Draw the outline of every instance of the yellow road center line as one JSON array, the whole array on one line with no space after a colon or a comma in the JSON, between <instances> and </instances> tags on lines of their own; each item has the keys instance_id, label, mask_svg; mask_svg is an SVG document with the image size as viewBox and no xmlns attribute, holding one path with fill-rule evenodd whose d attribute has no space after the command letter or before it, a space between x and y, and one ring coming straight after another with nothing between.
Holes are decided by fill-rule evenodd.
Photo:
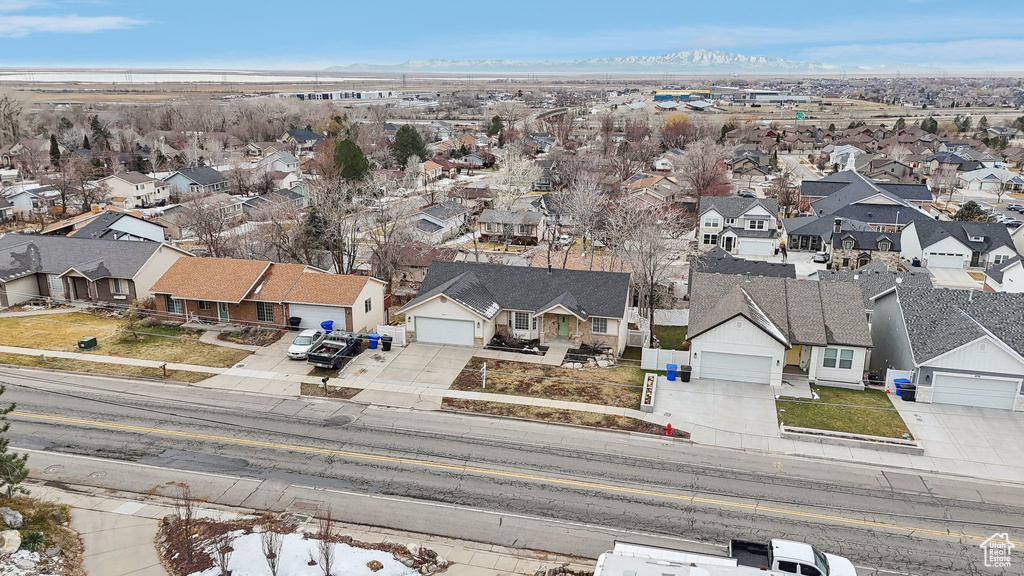
<instances>
[{"instance_id":1,"label":"yellow road center line","mask_svg":"<svg viewBox=\"0 0 1024 576\"><path fill-rule=\"evenodd\" d=\"M866 520L764 505L686 495L579 480L519 472L498 470L473 466L435 462L412 458L387 456L333 449L312 447L172 430L74 418L14 411L10 415L32 419L199 440L206 440L246 446L346 457L352 459L391 463L417 467L539 482L611 492L647 496L691 503L820 520L837 523L916 534L924 534L961 540L984 541L989 537L954 532L907 526L871 520ZM1024 543L1014 543L1021 547Z\"/></svg>"}]
</instances>

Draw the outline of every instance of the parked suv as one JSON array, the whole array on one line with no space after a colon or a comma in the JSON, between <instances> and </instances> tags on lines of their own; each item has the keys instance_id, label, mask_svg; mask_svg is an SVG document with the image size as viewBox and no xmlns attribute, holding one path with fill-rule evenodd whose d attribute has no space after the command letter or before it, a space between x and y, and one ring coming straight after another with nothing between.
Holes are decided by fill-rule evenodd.
<instances>
[{"instance_id":1,"label":"parked suv","mask_svg":"<svg viewBox=\"0 0 1024 576\"><path fill-rule=\"evenodd\" d=\"M813 258L813 262L818 263L828 263L830 259L829 253L822 251L816 252Z\"/></svg>"}]
</instances>

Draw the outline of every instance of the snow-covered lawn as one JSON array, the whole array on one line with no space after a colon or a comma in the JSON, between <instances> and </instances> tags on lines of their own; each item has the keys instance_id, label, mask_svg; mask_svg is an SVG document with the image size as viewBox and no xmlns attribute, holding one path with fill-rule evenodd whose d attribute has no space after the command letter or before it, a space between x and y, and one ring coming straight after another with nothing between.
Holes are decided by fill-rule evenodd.
<instances>
[{"instance_id":1,"label":"snow-covered lawn","mask_svg":"<svg viewBox=\"0 0 1024 576\"><path fill-rule=\"evenodd\" d=\"M385 552L352 547L338 542L335 546L335 558L330 572L337 576L408 576L419 575L418 571L408 567L396 560L392 554ZM233 551L228 566L234 576L272 576L262 549L260 533L244 534L240 531L236 532L232 543ZM319 566L309 566L310 552L317 558L317 540L304 538L301 534L284 534L278 576L324 576ZM219 568L213 567L205 571L193 573L189 576L219 576ZM382 564L383 568L375 573L366 564L375 560Z\"/></svg>"}]
</instances>

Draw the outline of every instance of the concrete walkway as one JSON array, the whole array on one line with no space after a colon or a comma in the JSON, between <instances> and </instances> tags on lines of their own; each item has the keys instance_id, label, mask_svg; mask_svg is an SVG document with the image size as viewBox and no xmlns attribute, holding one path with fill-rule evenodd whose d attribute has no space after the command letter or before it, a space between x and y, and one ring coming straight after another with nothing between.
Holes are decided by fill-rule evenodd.
<instances>
[{"instance_id":1,"label":"concrete walkway","mask_svg":"<svg viewBox=\"0 0 1024 576\"><path fill-rule=\"evenodd\" d=\"M159 368L162 363L158 361L114 356L99 354L48 350L5 346L0 346L0 352L5 353L26 355L38 357L43 356L50 358L59 358L89 362ZM193 372L202 372L217 374L224 372L229 369L222 367L214 367L177 363L167 363L167 369L172 370L177 370Z\"/></svg>"},{"instance_id":2,"label":"concrete walkway","mask_svg":"<svg viewBox=\"0 0 1024 576\"><path fill-rule=\"evenodd\" d=\"M168 576L167 572L160 563L155 543L160 521L164 516L174 513L173 504L169 499L138 494L118 493L114 497L97 488L75 487L82 492L73 492L42 485L34 485L30 487L34 497L71 506L71 525L81 536L84 545L83 566L88 576ZM593 569L593 565L551 555L441 537L338 522L335 530L365 543L391 543L403 545L413 542L428 547L453 564L444 573L451 576L503 576L509 574L527 574L565 563L570 569L585 571ZM254 509L198 508L196 517L229 520L252 517ZM313 533L317 528L310 523L299 529Z\"/></svg>"},{"instance_id":3,"label":"concrete walkway","mask_svg":"<svg viewBox=\"0 0 1024 576\"><path fill-rule=\"evenodd\" d=\"M491 350L482 348L476 351L474 356L480 358L556 366L560 366L571 347L570 345L561 343L550 344L548 349L544 355L512 351L510 350Z\"/></svg>"},{"instance_id":4,"label":"concrete walkway","mask_svg":"<svg viewBox=\"0 0 1024 576\"><path fill-rule=\"evenodd\" d=\"M260 346L256 346L241 344L225 340L218 339L220 332L210 331L204 331L200 336L199 341L207 344L255 352L261 348Z\"/></svg>"}]
</instances>

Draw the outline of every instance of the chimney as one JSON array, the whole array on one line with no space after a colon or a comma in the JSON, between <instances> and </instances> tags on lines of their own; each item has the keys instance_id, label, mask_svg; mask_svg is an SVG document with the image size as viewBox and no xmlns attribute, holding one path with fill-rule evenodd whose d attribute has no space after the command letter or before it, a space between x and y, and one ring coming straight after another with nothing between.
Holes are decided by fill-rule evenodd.
<instances>
[{"instance_id":1,"label":"chimney","mask_svg":"<svg viewBox=\"0 0 1024 576\"><path fill-rule=\"evenodd\" d=\"M833 233L837 235L841 233L842 227L842 218L835 218L834 221Z\"/></svg>"},{"instance_id":2,"label":"chimney","mask_svg":"<svg viewBox=\"0 0 1024 576\"><path fill-rule=\"evenodd\" d=\"M549 275L552 274L552 266L549 262L548 266L548 270L547 272Z\"/></svg>"}]
</instances>

